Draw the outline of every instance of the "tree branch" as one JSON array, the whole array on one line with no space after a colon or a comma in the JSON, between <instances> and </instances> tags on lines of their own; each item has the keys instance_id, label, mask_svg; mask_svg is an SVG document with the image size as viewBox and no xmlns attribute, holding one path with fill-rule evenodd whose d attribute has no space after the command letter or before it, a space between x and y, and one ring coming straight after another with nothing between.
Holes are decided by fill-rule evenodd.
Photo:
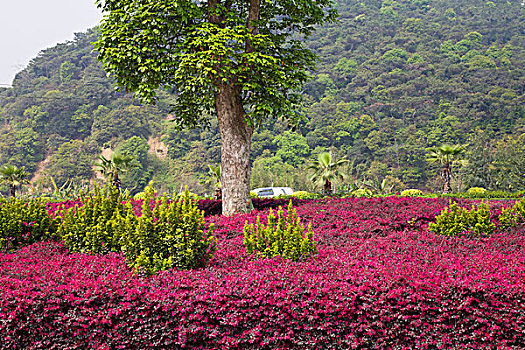
<instances>
[{"instance_id":1,"label":"tree branch","mask_svg":"<svg viewBox=\"0 0 525 350\"><path fill-rule=\"evenodd\" d=\"M247 26L249 33L254 36L258 34L258 27L257 27L259 19L260 11L260 0L247 0L249 3L249 12ZM250 39L247 39L245 52L250 53L255 51L255 50Z\"/></svg>"}]
</instances>

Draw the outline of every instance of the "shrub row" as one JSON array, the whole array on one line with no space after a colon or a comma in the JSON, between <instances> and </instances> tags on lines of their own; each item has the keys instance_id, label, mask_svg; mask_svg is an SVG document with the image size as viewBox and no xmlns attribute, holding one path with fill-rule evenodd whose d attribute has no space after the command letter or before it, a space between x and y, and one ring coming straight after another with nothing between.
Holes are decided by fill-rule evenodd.
<instances>
[{"instance_id":1,"label":"shrub row","mask_svg":"<svg viewBox=\"0 0 525 350\"><path fill-rule=\"evenodd\" d=\"M169 201L165 195L160 199L155 197L154 187L148 185L140 200L125 198L116 188L95 186L94 191L89 193L77 202L53 203L50 208L58 211L50 215L43 202L38 199L32 199L27 203L14 199L0 202L0 248L14 249L37 242L47 240L63 241L66 247L72 252L99 253L124 252L129 266L144 271L148 275L171 268L188 269L205 267L216 250L216 239L212 236L213 224L205 226L204 213L190 196L188 189L174 201ZM278 255L296 260L303 255L315 252L315 243L313 239L313 232L309 228L303 241L304 227L300 224L296 215L291 213L293 200L289 199L289 215L286 227L283 220L281 207L279 207L280 220L269 223L263 232L272 232L272 236L264 237L257 233L257 247L264 243L269 245L273 254L262 254L261 258ZM282 199L254 199L258 208L273 207L286 201ZM210 212L215 212L218 206L210 202L202 202ZM255 230L262 228L260 223Z\"/></svg>"},{"instance_id":2,"label":"shrub row","mask_svg":"<svg viewBox=\"0 0 525 350\"><path fill-rule=\"evenodd\" d=\"M441 194L440 196L445 197L459 198L474 199L519 199L525 197L525 191L508 192L504 191L491 191L487 190L485 191L477 190L473 190L475 191L470 191L458 193Z\"/></svg>"},{"instance_id":3,"label":"shrub row","mask_svg":"<svg viewBox=\"0 0 525 350\"><path fill-rule=\"evenodd\" d=\"M275 209L286 206L291 199L294 206L301 205L308 202L308 200L289 196L284 196L276 198L253 198L252 202L255 210L262 210L270 208ZM199 210L204 211L204 217L219 215L222 214L222 200L204 199L200 199L196 201ZM62 202L52 203L46 203L46 206L49 212L53 215L61 210L69 209L75 206L75 205L82 206L82 202L79 198L78 200L70 200ZM140 199L128 199L137 214L140 215L141 210L144 198ZM155 201L152 201L151 205L155 205Z\"/></svg>"},{"instance_id":4,"label":"shrub row","mask_svg":"<svg viewBox=\"0 0 525 350\"><path fill-rule=\"evenodd\" d=\"M13 249L41 241L50 240L63 241L70 252L100 253L115 252L124 252L128 265L149 274L174 267L181 269L187 269L204 267L216 251L216 241L212 234L214 225L206 225L203 215L187 191L175 202L169 204L165 196L158 200L154 197L154 189L150 185L146 189L139 216L129 198L124 198L116 188L95 186L94 191L80 199L80 203L68 208L58 206L60 212L50 215L42 200L32 199L27 204L15 199L0 201L0 248Z\"/></svg>"}]
</instances>

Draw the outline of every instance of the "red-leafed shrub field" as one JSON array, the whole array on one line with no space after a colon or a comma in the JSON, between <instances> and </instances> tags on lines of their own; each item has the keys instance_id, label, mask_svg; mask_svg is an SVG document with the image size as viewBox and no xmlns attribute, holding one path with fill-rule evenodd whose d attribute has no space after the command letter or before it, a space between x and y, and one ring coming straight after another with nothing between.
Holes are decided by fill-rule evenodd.
<instances>
[{"instance_id":1,"label":"red-leafed shrub field","mask_svg":"<svg viewBox=\"0 0 525 350\"><path fill-rule=\"evenodd\" d=\"M169 270L148 278L135 274L126 266L123 254L97 255L71 254L60 244L48 242L34 244L16 251L0 253L0 349L525 349L525 226L497 230L490 236L444 237L428 231L428 224L449 204L448 199L392 198L353 198L306 201L297 207L297 214L305 224L311 221L319 254L297 262L274 258L262 260L247 260L242 231L245 221L254 224L258 214L264 223L269 212L267 209L233 217L209 216L206 221L214 223L218 249L210 264L205 269L184 271ZM491 202L491 211L496 212L512 203ZM470 206L472 202L461 200L459 205Z\"/></svg>"}]
</instances>

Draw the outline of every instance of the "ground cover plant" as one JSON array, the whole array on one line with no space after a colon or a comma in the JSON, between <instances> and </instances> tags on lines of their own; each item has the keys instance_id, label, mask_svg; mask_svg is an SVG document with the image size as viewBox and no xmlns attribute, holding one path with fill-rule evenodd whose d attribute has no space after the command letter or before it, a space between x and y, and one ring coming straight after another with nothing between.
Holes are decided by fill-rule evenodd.
<instances>
[{"instance_id":1,"label":"ground cover plant","mask_svg":"<svg viewBox=\"0 0 525 350\"><path fill-rule=\"evenodd\" d=\"M187 271L169 270L148 278L133 273L127 266L123 255L112 253L106 255L70 253L60 244L51 242L39 243L14 251L0 252L0 349L88 348L93 349L141 348L162 349L426 349L523 349L525 344L525 228L522 222L502 230L498 219L502 207L513 208L514 201L490 201L489 206L496 229L490 236L444 237L428 230L428 224L450 204L448 198L351 198L307 201L296 208L300 221L312 223L318 254L295 261L276 258L254 260L247 258L243 232L244 223L266 222L269 210L253 211L248 214L230 217L210 216L206 221L215 225L214 234L218 242L217 250L207 268ZM479 201L457 199L458 206L468 208Z\"/></svg>"}]
</instances>

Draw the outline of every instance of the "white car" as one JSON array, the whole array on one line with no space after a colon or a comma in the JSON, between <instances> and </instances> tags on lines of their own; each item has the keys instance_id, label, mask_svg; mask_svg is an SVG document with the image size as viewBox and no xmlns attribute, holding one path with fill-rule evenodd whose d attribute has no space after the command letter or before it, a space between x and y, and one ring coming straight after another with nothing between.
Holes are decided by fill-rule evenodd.
<instances>
[{"instance_id":1,"label":"white car","mask_svg":"<svg viewBox=\"0 0 525 350\"><path fill-rule=\"evenodd\" d=\"M268 187L264 188L258 188L251 191L255 193L258 197L276 197L282 195L291 195L293 194L293 190L291 188L287 187Z\"/></svg>"}]
</instances>

